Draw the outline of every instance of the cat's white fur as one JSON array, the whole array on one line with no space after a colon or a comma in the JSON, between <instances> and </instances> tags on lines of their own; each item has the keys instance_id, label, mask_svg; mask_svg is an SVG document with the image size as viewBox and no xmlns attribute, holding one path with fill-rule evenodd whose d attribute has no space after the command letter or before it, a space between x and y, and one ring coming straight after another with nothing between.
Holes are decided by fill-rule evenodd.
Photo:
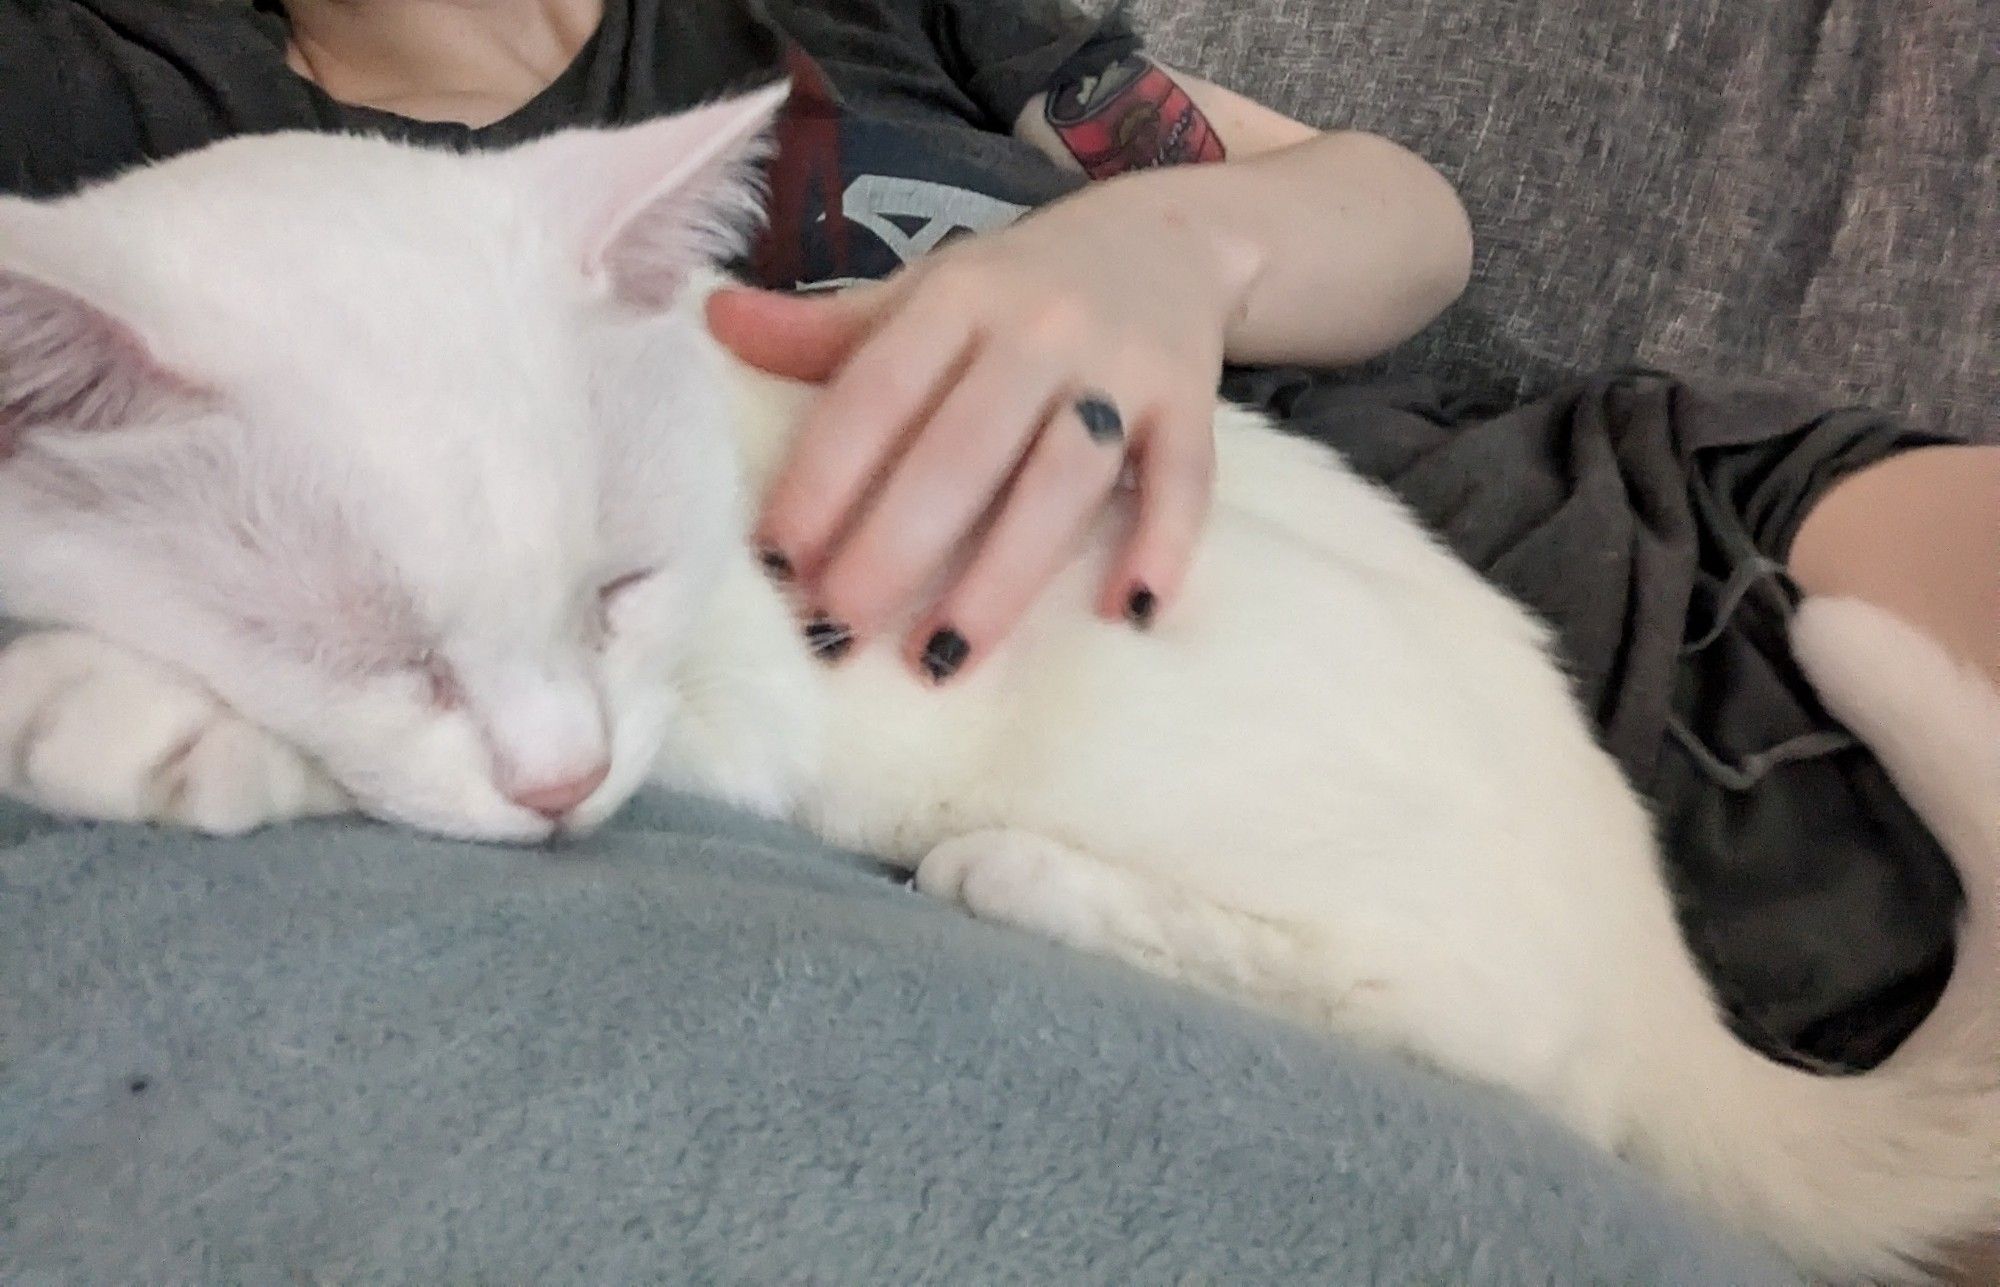
<instances>
[{"instance_id":1,"label":"cat's white fur","mask_svg":"<svg viewBox=\"0 0 2000 1287\"><path fill-rule=\"evenodd\" d=\"M1959 863L1972 908L1957 975L1937 1013L1897 1059L1867 1077L1821 1078L1765 1061L1731 1038L1678 932L1643 810L1592 736L1535 620L1450 557L1390 498L1325 451L1222 407L1215 513L1182 600L1149 634L1099 621L1086 610L1119 519L1108 517L1006 646L960 683L932 691L883 646L830 670L809 658L790 608L744 547L751 502L782 452L806 391L738 368L709 342L698 318L703 264L748 196L742 167L775 100L770 93L626 131L563 134L508 153L457 157L355 139L287 136L233 141L46 206L0 202L0 600L65 629L25 638L0 655L0 774L11 791L71 813L231 830L345 805L453 835L533 841L557 827L509 795L609 760L610 778L563 828L594 826L648 780L705 791L916 868L918 886L992 918L1259 1003L1514 1090L1826 1274L1909 1276L1951 1239L2000 1225L2000 812L2000 697L1917 634L1858 604L1809 604L1798 619L1799 650L1843 716L1872 741Z\"/></svg>"}]
</instances>

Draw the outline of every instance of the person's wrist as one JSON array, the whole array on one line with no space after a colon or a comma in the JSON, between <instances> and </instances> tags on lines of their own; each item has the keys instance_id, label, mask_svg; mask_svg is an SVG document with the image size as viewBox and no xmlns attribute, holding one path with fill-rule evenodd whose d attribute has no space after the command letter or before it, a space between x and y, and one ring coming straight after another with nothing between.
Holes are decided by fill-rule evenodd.
<instances>
[{"instance_id":1,"label":"person's wrist","mask_svg":"<svg viewBox=\"0 0 2000 1287\"><path fill-rule=\"evenodd\" d=\"M1114 209L1103 224L1121 237L1145 236L1158 248L1161 271L1192 284L1219 332L1226 337L1241 320L1267 263L1266 249L1258 239L1241 231L1246 222L1229 211L1228 174L1221 166L1187 166L1139 173L1095 186L1088 195Z\"/></svg>"}]
</instances>

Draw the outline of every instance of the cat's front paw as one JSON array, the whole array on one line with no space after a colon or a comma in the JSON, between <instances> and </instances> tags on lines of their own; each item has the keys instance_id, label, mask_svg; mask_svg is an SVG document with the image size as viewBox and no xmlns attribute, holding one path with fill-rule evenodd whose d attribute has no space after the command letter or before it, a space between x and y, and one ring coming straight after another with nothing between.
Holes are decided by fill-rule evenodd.
<instances>
[{"instance_id":1,"label":"cat's front paw","mask_svg":"<svg viewBox=\"0 0 2000 1287\"><path fill-rule=\"evenodd\" d=\"M51 631L24 636L0 651L0 790L51 812L104 821L165 823L216 834L239 834L272 822L343 811L351 807L343 792L299 752L233 712L203 687L139 654L79 631Z\"/></svg>"},{"instance_id":2,"label":"cat's front paw","mask_svg":"<svg viewBox=\"0 0 2000 1287\"><path fill-rule=\"evenodd\" d=\"M1040 836L1021 831L993 830L969 833L943 842L927 853L916 868L915 883L921 893L963 906L977 918L1036 933L1083 950L1102 950L1127 896L1120 880L1100 862Z\"/></svg>"}]
</instances>

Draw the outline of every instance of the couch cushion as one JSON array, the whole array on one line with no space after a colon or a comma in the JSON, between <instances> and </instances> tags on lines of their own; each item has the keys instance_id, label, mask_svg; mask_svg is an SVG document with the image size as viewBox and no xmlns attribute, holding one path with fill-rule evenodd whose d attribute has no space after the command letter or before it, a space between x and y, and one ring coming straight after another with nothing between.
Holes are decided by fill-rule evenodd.
<instances>
[{"instance_id":1,"label":"couch cushion","mask_svg":"<svg viewBox=\"0 0 2000 1287\"><path fill-rule=\"evenodd\" d=\"M973 921L797 834L684 800L644 800L609 830L561 853L481 849L353 823L300 826L224 843L131 828L64 828L15 809L0 816L0 1281L979 1282L1657 1283L1797 1287L1795 1278L1501 1094L1459 1084Z\"/></svg>"},{"instance_id":2,"label":"couch cushion","mask_svg":"<svg viewBox=\"0 0 2000 1287\"><path fill-rule=\"evenodd\" d=\"M1475 282L1461 306L1393 361L1522 390L1579 371L1635 362L1688 372L1770 380L1904 411L1917 423L2000 439L2000 24L2000 5L1919 0L1680 0L1611 4L1595 0L1133 0L1160 54L1322 126L1364 128L1396 138L1433 160L1461 187L1481 243Z\"/></svg>"}]
</instances>

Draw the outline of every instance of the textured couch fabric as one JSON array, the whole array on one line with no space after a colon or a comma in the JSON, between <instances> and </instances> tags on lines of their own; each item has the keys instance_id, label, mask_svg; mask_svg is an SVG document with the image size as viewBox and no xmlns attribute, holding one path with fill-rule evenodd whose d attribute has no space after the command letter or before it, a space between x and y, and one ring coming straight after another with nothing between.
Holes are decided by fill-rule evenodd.
<instances>
[{"instance_id":1,"label":"textured couch fabric","mask_svg":"<svg viewBox=\"0 0 2000 1287\"><path fill-rule=\"evenodd\" d=\"M428 841L376 826L316 824L223 844L128 828L67 829L14 810L0 820L0 1282L1264 1283L1777 1287L1797 1280L1502 1096L1427 1074L983 925L903 889L860 860L689 801L655 800L563 856Z\"/></svg>"},{"instance_id":2,"label":"textured couch fabric","mask_svg":"<svg viewBox=\"0 0 2000 1287\"><path fill-rule=\"evenodd\" d=\"M1370 129L1412 146L1453 178L1467 202L1481 247L1472 287L1458 307L1389 363L1518 390L1542 388L1564 375L1632 363L1783 384L1905 413L1913 423L2000 441L2000 5L1983 0L1260 0L1133 0L1131 7L1160 54L1320 126Z\"/></svg>"}]
</instances>

